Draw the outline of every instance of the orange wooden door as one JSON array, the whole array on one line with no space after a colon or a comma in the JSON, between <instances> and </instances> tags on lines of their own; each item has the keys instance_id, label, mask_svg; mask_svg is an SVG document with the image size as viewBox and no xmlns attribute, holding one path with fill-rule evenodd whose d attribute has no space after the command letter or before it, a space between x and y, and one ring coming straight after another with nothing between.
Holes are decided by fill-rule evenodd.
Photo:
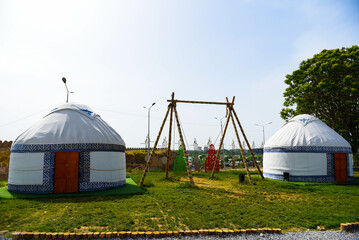
<instances>
[{"instance_id":1,"label":"orange wooden door","mask_svg":"<svg viewBox=\"0 0 359 240\"><path fill-rule=\"evenodd\" d=\"M78 192L78 184L79 156L79 152L55 152L55 160L54 183L54 193L65 193Z\"/></svg>"},{"instance_id":2,"label":"orange wooden door","mask_svg":"<svg viewBox=\"0 0 359 240\"><path fill-rule=\"evenodd\" d=\"M335 180L337 182L346 182L347 180L347 158L346 153L334 153L334 162Z\"/></svg>"}]
</instances>

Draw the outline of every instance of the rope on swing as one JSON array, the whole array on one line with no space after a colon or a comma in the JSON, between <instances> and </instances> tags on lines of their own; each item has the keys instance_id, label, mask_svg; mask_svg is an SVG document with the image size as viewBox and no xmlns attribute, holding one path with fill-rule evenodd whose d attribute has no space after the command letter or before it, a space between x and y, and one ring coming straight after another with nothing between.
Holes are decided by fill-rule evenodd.
<instances>
[{"instance_id":1,"label":"rope on swing","mask_svg":"<svg viewBox=\"0 0 359 240\"><path fill-rule=\"evenodd\" d=\"M218 139L221 134L221 129L215 140L213 144L214 145L215 145Z\"/></svg>"},{"instance_id":2,"label":"rope on swing","mask_svg":"<svg viewBox=\"0 0 359 240\"><path fill-rule=\"evenodd\" d=\"M178 115L178 120L180 124L180 126L183 136L186 146L188 146L189 149L189 145L185 135L185 132L183 128L183 125Z\"/></svg>"}]
</instances>

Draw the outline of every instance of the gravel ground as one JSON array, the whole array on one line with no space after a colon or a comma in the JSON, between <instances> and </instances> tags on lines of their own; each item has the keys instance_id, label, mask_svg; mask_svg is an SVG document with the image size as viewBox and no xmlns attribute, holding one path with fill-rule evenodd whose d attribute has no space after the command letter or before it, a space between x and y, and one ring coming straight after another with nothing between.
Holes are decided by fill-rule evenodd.
<instances>
[{"instance_id":1,"label":"gravel ground","mask_svg":"<svg viewBox=\"0 0 359 240\"><path fill-rule=\"evenodd\" d=\"M162 240L212 240L269 240L298 240L296 239L305 240L314 240L318 239L319 240L323 239L332 240L359 240L359 230L353 233L349 233L340 231L307 231L305 232L293 232L282 234L257 234L229 236L224 237L216 236L202 236L204 235L184 237L186 236L173 237L159 238ZM0 236L0 240L9 240L11 239ZM113 240L119 240L119 238L113 238ZM127 240L132 240L131 238L127 238ZM136 240L140 240L140 238L136 238ZM146 239L145 237L141 239Z\"/></svg>"},{"instance_id":2,"label":"gravel ground","mask_svg":"<svg viewBox=\"0 0 359 240\"><path fill-rule=\"evenodd\" d=\"M261 240L298 240L296 239L305 240L327 239L330 240L359 240L359 232L352 233L348 233L339 231L307 231L305 232L293 232L282 234L257 234L245 235L243 236L239 235L228 237L209 236L183 237L179 237L179 239L188 240L199 240L203 239L210 240ZM173 240L173 238L163 238L163 240Z\"/></svg>"}]
</instances>

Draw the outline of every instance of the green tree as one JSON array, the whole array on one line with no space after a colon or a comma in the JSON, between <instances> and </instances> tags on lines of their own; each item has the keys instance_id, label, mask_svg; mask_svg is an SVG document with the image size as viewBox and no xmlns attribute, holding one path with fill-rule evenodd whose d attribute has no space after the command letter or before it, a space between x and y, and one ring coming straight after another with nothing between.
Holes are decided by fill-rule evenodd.
<instances>
[{"instance_id":1,"label":"green tree","mask_svg":"<svg viewBox=\"0 0 359 240\"><path fill-rule=\"evenodd\" d=\"M288 86L284 93L285 100L284 103L285 108L280 112L282 119L287 120L299 114L310 114L319 118L349 141L355 153L359 146L359 81L359 49L357 44L349 48L345 48L329 50L324 50L318 54L314 55L311 59L301 62L298 70L296 70L291 74L286 76L285 82Z\"/></svg>"}]
</instances>

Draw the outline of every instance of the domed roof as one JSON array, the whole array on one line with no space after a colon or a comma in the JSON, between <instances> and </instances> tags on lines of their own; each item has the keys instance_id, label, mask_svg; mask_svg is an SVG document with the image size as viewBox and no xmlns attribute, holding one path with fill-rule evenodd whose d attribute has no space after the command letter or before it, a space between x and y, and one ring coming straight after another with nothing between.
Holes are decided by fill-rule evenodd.
<instances>
[{"instance_id":1,"label":"domed roof","mask_svg":"<svg viewBox=\"0 0 359 240\"><path fill-rule=\"evenodd\" d=\"M125 143L119 134L111 127L97 114L90 108L85 105L74 103L66 103L54 109L40 120L24 132L15 140L13 145L20 145L51 144L71 144L88 143L109 144L113 144L125 146Z\"/></svg>"},{"instance_id":2,"label":"domed roof","mask_svg":"<svg viewBox=\"0 0 359 240\"><path fill-rule=\"evenodd\" d=\"M313 116L307 114L303 114L295 117L290 120L265 143L265 148L288 147L308 146L325 147L340 147L351 148L350 144L341 136L323 122L317 118Z\"/></svg>"}]
</instances>

